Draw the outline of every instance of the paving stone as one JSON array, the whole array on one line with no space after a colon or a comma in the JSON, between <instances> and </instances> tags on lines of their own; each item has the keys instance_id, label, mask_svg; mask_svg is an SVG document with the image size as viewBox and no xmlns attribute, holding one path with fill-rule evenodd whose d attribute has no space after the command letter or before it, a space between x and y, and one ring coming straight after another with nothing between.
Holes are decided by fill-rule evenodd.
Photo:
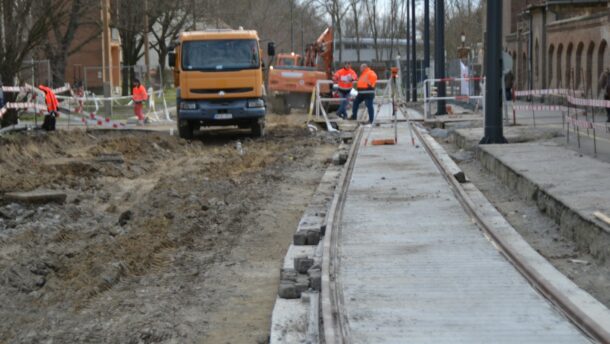
<instances>
[{"instance_id":1,"label":"paving stone","mask_svg":"<svg viewBox=\"0 0 610 344\"><path fill-rule=\"evenodd\" d=\"M299 256L301 257L296 257L294 260L294 266L295 270L299 273L305 274L312 267L315 261L311 258L306 256Z\"/></svg>"},{"instance_id":2,"label":"paving stone","mask_svg":"<svg viewBox=\"0 0 610 344\"><path fill-rule=\"evenodd\" d=\"M309 279L310 281L310 288L316 291L321 291L321 270L318 266L317 268L311 268L308 272Z\"/></svg>"},{"instance_id":3,"label":"paving stone","mask_svg":"<svg viewBox=\"0 0 610 344\"><path fill-rule=\"evenodd\" d=\"M280 298L289 299L296 299L300 297L301 292L299 292L296 286L296 282L284 282L282 281L279 286L278 294Z\"/></svg>"}]
</instances>

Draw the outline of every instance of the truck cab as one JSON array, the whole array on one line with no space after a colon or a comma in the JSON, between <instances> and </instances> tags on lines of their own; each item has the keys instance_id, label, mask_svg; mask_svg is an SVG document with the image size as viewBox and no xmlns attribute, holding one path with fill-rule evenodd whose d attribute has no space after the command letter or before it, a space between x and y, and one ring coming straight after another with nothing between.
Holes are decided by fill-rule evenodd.
<instances>
[{"instance_id":1,"label":"truck cab","mask_svg":"<svg viewBox=\"0 0 610 344\"><path fill-rule=\"evenodd\" d=\"M174 68L174 77L177 89L177 124L180 137L191 140L194 131L204 126L237 126L241 128L250 128L255 136L259 137L264 135L266 108L264 96L262 53L256 31L238 30L218 30L214 31L185 32L180 34L178 43L168 57L169 66Z\"/></svg>"}]
</instances>

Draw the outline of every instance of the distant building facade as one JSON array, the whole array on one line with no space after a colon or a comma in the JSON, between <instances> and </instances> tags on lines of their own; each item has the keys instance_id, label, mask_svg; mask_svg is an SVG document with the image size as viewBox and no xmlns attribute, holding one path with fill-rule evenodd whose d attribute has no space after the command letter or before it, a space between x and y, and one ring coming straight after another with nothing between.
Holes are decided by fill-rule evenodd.
<instances>
[{"instance_id":1,"label":"distant building facade","mask_svg":"<svg viewBox=\"0 0 610 344\"><path fill-rule=\"evenodd\" d=\"M401 59L405 61L408 41L407 39L398 39L378 38L376 44L374 38L360 38L358 41L356 38L348 37L337 41L335 46L334 61L338 63L342 61L357 62L382 62L395 61L397 56L401 55ZM418 40L417 43L417 60L423 59L423 42ZM358 47L360 50L360 57L358 60Z\"/></svg>"},{"instance_id":2,"label":"distant building facade","mask_svg":"<svg viewBox=\"0 0 610 344\"><path fill-rule=\"evenodd\" d=\"M513 70L517 89L530 89L562 88L580 90L590 97L598 98L602 95L597 81L605 69L610 67L610 51L607 46L610 39L610 3L606 0L504 0L503 17L504 47L514 60Z\"/></svg>"}]
</instances>

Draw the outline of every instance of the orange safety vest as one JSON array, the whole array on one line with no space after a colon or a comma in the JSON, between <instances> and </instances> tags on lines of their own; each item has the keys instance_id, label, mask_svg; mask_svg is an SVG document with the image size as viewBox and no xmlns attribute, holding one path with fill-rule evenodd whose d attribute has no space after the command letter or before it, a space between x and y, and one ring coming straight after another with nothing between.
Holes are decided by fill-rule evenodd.
<instances>
[{"instance_id":1,"label":"orange safety vest","mask_svg":"<svg viewBox=\"0 0 610 344\"><path fill-rule=\"evenodd\" d=\"M148 99L148 95L146 90L143 85L139 85L138 87L134 87L132 91L132 95L133 101L137 103L145 101Z\"/></svg>"},{"instance_id":2,"label":"orange safety vest","mask_svg":"<svg viewBox=\"0 0 610 344\"><path fill-rule=\"evenodd\" d=\"M344 67L338 70L334 75L333 79L337 82L338 86L341 90L350 90L353 86L353 81L357 80L357 75L353 69Z\"/></svg>"},{"instance_id":3,"label":"orange safety vest","mask_svg":"<svg viewBox=\"0 0 610 344\"><path fill-rule=\"evenodd\" d=\"M42 85L41 84L38 88L44 92L45 94L45 102L47 106L47 110L50 112L54 111L58 111L58 101L52 89Z\"/></svg>"},{"instance_id":4,"label":"orange safety vest","mask_svg":"<svg viewBox=\"0 0 610 344\"><path fill-rule=\"evenodd\" d=\"M358 91L374 90L376 86L377 80L377 76L375 72L371 69L367 67L361 74L359 80L358 78L357 87Z\"/></svg>"}]
</instances>

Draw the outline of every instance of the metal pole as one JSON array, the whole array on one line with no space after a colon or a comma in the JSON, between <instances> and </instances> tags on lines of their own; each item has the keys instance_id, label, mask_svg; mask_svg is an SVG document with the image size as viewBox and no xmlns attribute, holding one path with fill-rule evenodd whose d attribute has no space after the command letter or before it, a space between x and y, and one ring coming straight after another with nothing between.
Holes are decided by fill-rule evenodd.
<instances>
[{"instance_id":1,"label":"metal pole","mask_svg":"<svg viewBox=\"0 0 610 344\"><path fill-rule=\"evenodd\" d=\"M480 143L484 144L507 143L503 133L501 94L503 90L501 89L502 69L502 0L497 1L489 1L487 8L487 36L486 38L487 50L485 54L485 70L486 80L485 85L486 89L485 96L485 134Z\"/></svg>"},{"instance_id":2,"label":"metal pole","mask_svg":"<svg viewBox=\"0 0 610 344\"><path fill-rule=\"evenodd\" d=\"M417 56L416 51L417 53L416 29L416 17L415 13L416 5L415 0L412 0L411 17L411 34L413 46L412 53L412 68L413 72L412 79L412 98L413 102L417 102Z\"/></svg>"},{"instance_id":3,"label":"metal pole","mask_svg":"<svg viewBox=\"0 0 610 344\"><path fill-rule=\"evenodd\" d=\"M427 72L430 67L430 17L429 4L429 0L424 0L424 68L425 72L423 80L428 78ZM427 92L427 90L424 91Z\"/></svg>"},{"instance_id":4,"label":"metal pole","mask_svg":"<svg viewBox=\"0 0 610 344\"><path fill-rule=\"evenodd\" d=\"M411 100L410 83L411 77L410 79L411 73L411 63L410 65L411 57L411 52L412 46L411 48L410 31L411 31L410 20L411 13L410 8L410 1L407 0L406 4L407 6L407 16L406 14L407 26L406 30L407 32L407 37L406 42L407 42L406 65L406 84L405 82L406 88L406 100L407 102Z\"/></svg>"},{"instance_id":5,"label":"metal pole","mask_svg":"<svg viewBox=\"0 0 610 344\"><path fill-rule=\"evenodd\" d=\"M110 66L112 65L111 52L110 43L111 45L110 18L110 0L101 0L102 2L103 35L103 66L102 68L104 96L109 98L111 95L112 79L112 75ZM112 112L112 103L108 100L104 102L104 112L106 117L110 117Z\"/></svg>"},{"instance_id":6,"label":"metal pole","mask_svg":"<svg viewBox=\"0 0 610 344\"><path fill-rule=\"evenodd\" d=\"M290 0L290 11L291 29L291 52L294 52L294 26L293 13L294 1L292 0Z\"/></svg>"},{"instance_id":7,"label":"metal pole","mask_svg":"<svg viewBox=\"0 0 610 344\"><path fill-rule=\"evenodd\" d=\"M144 40L144 53L146 72L146 81L148 86L152 86L150 78L150 61L149 46L150 48L149 39L149 21L148 0L144 0L144 26L143 30Z\"/></svg>"},{"instance_id":8,"label":"metal pole","mask_svg":"<svg viewBox=\"0 0 610 344\"><path fill-rule=\"evenodd\" d=\"M434 78L441 79L445 78L445 56L444 33L445 28L444 21L445 12L444 9L444 0L435 0L435 6L435 74ZM446 104L445 100L439 100L437 104L437 115L443 115L447 114L446 109ZM440 97L446 97L446 84L443 82L437 82L437 95Z\"/></svg>"}]
</instances>

